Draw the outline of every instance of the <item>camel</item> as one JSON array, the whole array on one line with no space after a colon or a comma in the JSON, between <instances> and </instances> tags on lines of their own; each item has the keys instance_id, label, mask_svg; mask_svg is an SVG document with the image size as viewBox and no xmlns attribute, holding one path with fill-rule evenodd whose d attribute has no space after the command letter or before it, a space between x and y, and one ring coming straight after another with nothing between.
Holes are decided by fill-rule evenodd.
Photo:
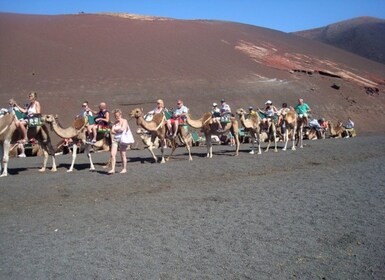
<instances>
[{"instance_id":1,"label":"camel","mask_svg":"<svg viewBox=\"0 0 385 280\"><path fill-rule=\"evenodd\" d=\"M338 121L336 126L333 126L332 122L330 120L328 123L328 127L330 130L330 134L332 138L342 138L350 135L348 133L346 130L347 129L343 127L343 123L340 121Z\"/></svg>"},{"instance_id":2,"label":"camel","mask_svg":"<svg viewBox=\"0 0 385 280\"><path fill-rule=\"evenodd\" d=\"M262 140L261 137L261 130L262 120L259 116L258 114L252 115L247 120L245 117L246 112L243 108L239 108L236 112L240 119L240 121L245 130L249 132L250 138L251 136L252 149L249 154L255 154L255 141L257 141L258 147L258 154L261 154L261 149L260 144Z\"/></svg>"},{"instance_id":3,"label":"camel","mask_svg":"<svg viewBox=\"0 0 385 280\"><path fill-rule=\"evenodd\" d=\"M230 117L230 122L222 125L223 131L217 132L219 127L217 123L213 123L212 118L212 114L209 112L203 115L200 119L196 120L192 119L188 114L187 117L187 124L193 128L197 129L201 129L204 133L206 139L207 149L207 157L212 159L212 146L211 135L219 135L226 134L230 131L234 135L235 139L235 156L239 156L239 144L240 146L238 131L238 122L234 116Z\"/></svg>"},{"instance_id":4,"label":"camel","mask_svg":"<svg viewBox=\"0 0 385 280\"><path fill-rule=\"evenodd\" d=\"M290 109L289 111L284 114L282 114L282 119L286 129L284 135L284 146L283 151L286 151L289 138L290 134L292 138L292 150L296 150L295 140L295 136L297 129L298 122L297 118L298 118L296 111L294 109Z\"/></svg>"},{"instance_id":5,"label":"camel","mask_svg":"<svg viewBox=\"0 0 385 280\"><path fill-rule=\"evenodd\" d=\"M143 113L143 109L136 108L131 111L130 116L136 118L137 122L137 125L143 128L149 132L151 136L151 141L149 141L148 149L156 163L158 160L153 151L155 147L156 143L156 138L158 138L160 143L161 153L161 159L160 163L165 163L164 150L163 144L166 137L166 132L167 128L165 115L163 113L154 115L152 121L145 121ZM192 161L191 150L192 142L192 138L190 134L186 131L182 125L179 125L177 135L182 141L185 144L189 154L189 161ZM172 139L171 144L172 150L170 154L167 158L167 162L168 161L178 146L176 142L176 139Z\"/></svg>"},{"instance_id":6,"label":"camel","mask_svg":"<svg viewBox=\"0 0 385 280\"><path fill-rule=\"evenodd\" d=\"M3 177L8 175L8 168L9 154L11 143L12 137L17 128L16 124L17 120L15 115L7 113L7 111L3 111L5 113L0 115L0 160L1 158L0 165L0 170L1 174L0 177Z\"/></svg>"},{"instance_id":7,"label":"camel","mask_svg":"<svg viewBox=\"0 0 385 280\"><path fill-rule=\"evenodd\" d=\"M51 142L49 131L47 127L44 123L39 126L28 127L27 132L27 139L35 139L39 147L40 145L40 150L43 151L44 158L43 161L43 166L39 170L39 172L44 172L47 168L48 157L51 156L52 160L52 165L51 172L56 172L57 171L55 155L55 150ZM19 130L15 130L15 132L13 135L12 142L15 142L20 139L20 134Z\"/></svg>"},{"instance_id":8,"label":"camel","mask_svg":"<svg viewBox=\"0 0 385 280\"><path fill-rule=\"evenodd\" d=\"M73 139L73 143L72 160L71 165L67 171L68 172L72 172L76 160L77 154L77 140L79 140L85 144L85 149L84 153L86 153L90 163L90 169L91 171L95 170L91 155L91 145L86 141L87 123L86 119L82 117L78 118L74 121L73 125L67 128L64 128L59 124L57 115L43 115L42 118L43 121L50 124L52 130L60 137L64 139L69 138ZM99 149L105 145L105 141L104 137L92 145Z\"/></svg>"}]
</instances>

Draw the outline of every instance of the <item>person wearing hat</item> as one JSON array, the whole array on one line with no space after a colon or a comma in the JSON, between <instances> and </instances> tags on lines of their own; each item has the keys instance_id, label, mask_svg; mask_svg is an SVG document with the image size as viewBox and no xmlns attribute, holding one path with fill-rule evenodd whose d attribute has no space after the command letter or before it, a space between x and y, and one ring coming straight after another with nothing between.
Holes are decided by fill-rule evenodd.
<instances>
[{"instance_id":1,"label":"person wearing hat","mask_svg":"<svg viewBox=\"0 0 385 280\"><path fill-rule=\"evenodd\" d=\"M267 100L265 103L265 110L263 111L259 110L264 116L263 121L265 124L266 128L268 127L268 123L269 119L272 120L276 121L277 119L277 114L278 110L277 109L273 104L271 100Z\"/></svg>"},{"instance_id":2,"label":"person wearing hat","mask_svg":"<svg viewBox=\"0 0 385 280\"><path fill-rule=\"evenodd\" d=\"M213 123L217 123L218 125L218 130L219 132L223 131L223 129L220 121L221 117L221 113L219 107L218 109L218 104L214 102L212 105L212 109L211 114L212 112L212 117Z\"/></svg>"},{"instance_id":3,"label":"person wearing hat","mask_svg":"<svg viewBox=\"0 0 385 280\"><path fill-rule=\"evenodd\" d=\"M221 99L220 117L220 123L224 122L225 123L229 122L231 114L231 110L230 106L226 103L225 99ZM223 128L222 130L221 126L219 130L218 128L218 132L223 132Z\"/></svg>"},{"instance_id":4,"label":"person wearing hat","mask_svg":"<svg viewBox=\"0 0 385 280\"><path fill-rule=\"evenodd\" d=\"M252 118L250 117L256 116L257 112L254 110L252 106L250 106L249 109L249 111L247 115L247 118Z\"/></svg>"}]
</instances>

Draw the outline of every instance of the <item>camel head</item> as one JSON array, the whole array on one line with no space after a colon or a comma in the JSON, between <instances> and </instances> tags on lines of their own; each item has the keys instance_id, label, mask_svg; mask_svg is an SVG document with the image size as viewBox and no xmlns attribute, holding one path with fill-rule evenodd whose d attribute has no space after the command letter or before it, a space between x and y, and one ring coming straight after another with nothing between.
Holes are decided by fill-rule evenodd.
<instances>
[{"instance_id":1,"label":"camel head","mask_svg":"<svg viewBox=\"0 0 385 280\"><path fill-rule=\"evenodd\" d=\"M242 108L240 108L236 110L236 114L240 117L241 117L246 114L245 110Z\"/></svg>"},{"instance_id":2,"label":"camel head","mask_svg":"<svg viewBox=\"0 0 385 280\"><path fill-rule=\"evenodd\" d=\"M41 116L42 122L46 122L51 124L52 123L56 122L58 118L58 115L55 115L51 114L49 115L43 115Z\"/></svg>"},{"instance_id":3,"label":"camel head","mask_svg":"<svg viewBox=\"0 0 385 280\"><path fill-rule=\"evenodd\" d=\"M130 113L130 117L133 117L138 119L139 118L143 116L143 108L137 108L133 109Z\"/></svg>"}]
</instances>

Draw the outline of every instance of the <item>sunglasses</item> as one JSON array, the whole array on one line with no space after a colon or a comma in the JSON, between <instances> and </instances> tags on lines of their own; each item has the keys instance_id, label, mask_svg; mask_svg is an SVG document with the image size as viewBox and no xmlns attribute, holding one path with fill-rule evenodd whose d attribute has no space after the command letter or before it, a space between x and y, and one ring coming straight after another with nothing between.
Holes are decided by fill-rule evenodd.
<instances>
[{"instance_id":1,"label":"sunglasses","mask_svg":"<svg viewBox=\"0 0 385 280\"><path fill-rule=\"evenodd\" d=\"M181 105L181 103L177 103L177 105Z\"/></svg>"}]
</instances>

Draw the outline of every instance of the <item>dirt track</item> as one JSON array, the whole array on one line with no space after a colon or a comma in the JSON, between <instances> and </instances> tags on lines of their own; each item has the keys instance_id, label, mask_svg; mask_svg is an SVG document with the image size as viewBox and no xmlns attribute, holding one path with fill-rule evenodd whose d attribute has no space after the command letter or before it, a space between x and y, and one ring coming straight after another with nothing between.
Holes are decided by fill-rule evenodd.
<instances>
[{"instance_id":1,"label":"dirt track","mask_svg":"<svg viewBox=\"0 0 385 280\"><path fill-rule=\"evenodd\" d=\"M333 139L305 142L305 149L252 156L248 154L249 145L242 145L240 157L233 157L228 146L216 146L214 159L204 159L205 147L193 148L193 162L189 163L183 147L171 161L163 165L150 163L149 153L145 151L129 151L129 173L107 176L101 165L109 158L107 153L93 154L98 172L89 172L85 155L80 155L78 169L70 174L65 173L70 161L70 156L58 156L59 172L42 174L37 171L42 158L13 159L10 164L10 176L0 179L0 279L381 279L385 273L385 137L381 135L359 137L352 139Z\"/></svg>"}]
</instances>

